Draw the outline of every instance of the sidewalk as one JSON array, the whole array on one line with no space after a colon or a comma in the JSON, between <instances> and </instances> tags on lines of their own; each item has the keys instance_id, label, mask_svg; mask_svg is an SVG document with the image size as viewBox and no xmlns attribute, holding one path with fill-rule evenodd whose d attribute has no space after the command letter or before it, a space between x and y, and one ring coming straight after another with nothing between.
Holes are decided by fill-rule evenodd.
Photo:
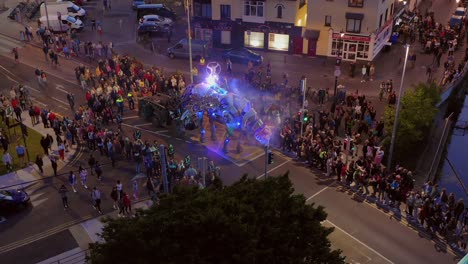
<instances>
[{"instance_id":1,"label":"sidewalk","mask_svg":"<svg viewBox=\"0 0 468 264\"><path fill-rule=\"evenodd\" d=\"M5 175L0 176L0 189L10 188L19 189L25 188L30 185L35 184L34 181L40 180L48 176L53 176L53 171L51 165L50 159L44 155L43 160L44 165L43 168L44 172L42 175L34 163L35 157L31 157L31 161L27 167ZM54 141L52 145L52 154L58 156L58 146L55 137L55 133L52 128L44 128L41 122L33 127L27 111L23 111L22 115L23 123L28 127L40 133L41 135L45 136L49 134L54 137ZM78 156L79 152L75 144L69 147L69 152L65 152L65 161L58 160L58 166L57 170L59 171ZM40 145L40 142L36 143Z\"/></svg>"},{"instance_id":2,"label":"sidewalk","mask_svg":"<svg viewBox=\"0 0 468 264\"><path fill-rule=\"evenodd\" d=\"M68 263L85 263L86 254L88 253L89 244L102 241L98 234L100 234L104 226L101 220L107 217L117 218L117 210L112 212L101 216L81 223L70 227L68 229L72 235L79 247L75 248L56 256L51 257L36 264ZM145 209L149 208L152 204L152 200L143 200L145 201L140 201L132 205L133 213L138 209Z\"/></svg>"}]
</instances>

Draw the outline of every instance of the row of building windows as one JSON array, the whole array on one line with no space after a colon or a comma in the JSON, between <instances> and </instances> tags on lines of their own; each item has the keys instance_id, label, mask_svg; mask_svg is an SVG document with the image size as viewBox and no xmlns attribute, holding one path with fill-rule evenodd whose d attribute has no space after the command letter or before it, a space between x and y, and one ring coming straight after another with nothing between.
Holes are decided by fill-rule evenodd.
<instances>
[{"instance_id":1,"label":"row of building windows","mask_svg":"<svg viewBox=\"0 0 468 264\"><path fill-rule=\"evenodd\" d=\"M264 1L244 1L244 15L247 16L264 17ZM211 18L212 14L211 4L199 3L195 2L194 7L194 12L196 16L207 17ZM220 7L220 15L221 19L231 19L231 5L221 4ZM284 6L280 4L275 7L277 12L276 18L283 18L283 12Z\"/></svg>"}]
</instances>

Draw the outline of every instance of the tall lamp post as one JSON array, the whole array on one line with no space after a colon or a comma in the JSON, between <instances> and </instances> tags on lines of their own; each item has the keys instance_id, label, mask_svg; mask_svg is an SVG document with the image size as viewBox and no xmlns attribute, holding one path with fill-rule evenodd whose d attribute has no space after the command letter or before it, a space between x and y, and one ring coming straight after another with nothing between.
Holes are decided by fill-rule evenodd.
<instances>
[{"instance_id":1,"label":"tall lamp post","mask_svg":"<svg viewBox=\"0 0 468 264\"><path fill-rule=\"evenodd\" d=\"M345 34L342 32L340 32L340 38L342 46L341 48L338 52L337 60L336 62L334 74L335 79L334 90L334 100L336 100L337 91L338 81L339 76L340 78L341 72L341 64L343 57L344 46L344 42L343 38Z\"/></svg>"},{"instance_id":2,"label":"tall lamp post","mask_svg":"<svg viewBox=\"0 0 468 264\"><path fill-rule=\"evenodd\" d=\"M191 0L186 0L185 3L186 10L187 16L188 35L189 56L190 77L190 79L192 84L194 80L193 77L193 70L192 51L192 46L191 39L192 41L191 27L190 14Z\"/></svg>"},{"instance_id":3,"label":"tall lamp post","mask_svg":"<svg viewBox=\"0 0 468 264\"><path fill-rule=\"evenodd\" d=\"M406 44L405 58L404 63L399 90L399 94L398 94L396 110L395 116L392 133L391 138L391 142L389 151L389 155L387 163L387 169L390 169L392 162L393 154L394 150L394 146L396 135L398 123L399 114L400 110L401 100L405 74L406 70L407 63L410 45Z\"/></svg>"}]
</instances>

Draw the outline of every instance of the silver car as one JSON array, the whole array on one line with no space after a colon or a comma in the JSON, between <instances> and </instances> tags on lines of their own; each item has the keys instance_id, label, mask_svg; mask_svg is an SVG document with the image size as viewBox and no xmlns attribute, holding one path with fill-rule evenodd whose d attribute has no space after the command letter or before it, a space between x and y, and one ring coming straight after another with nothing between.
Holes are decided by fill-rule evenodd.
<instances>
[{"instance_id":1,"label":"silver car","mask_svg":"<svg viewBox=\"0 0 468 264\"><path fill-rule=\"evenodd\" d=\"M169 18L165 18L158 15L144 15L140 21L140 24L151 24L156 25L164 29L164 28L168 28L172 26L173 25L173 21Z\"/></svg>"}]
</instances>

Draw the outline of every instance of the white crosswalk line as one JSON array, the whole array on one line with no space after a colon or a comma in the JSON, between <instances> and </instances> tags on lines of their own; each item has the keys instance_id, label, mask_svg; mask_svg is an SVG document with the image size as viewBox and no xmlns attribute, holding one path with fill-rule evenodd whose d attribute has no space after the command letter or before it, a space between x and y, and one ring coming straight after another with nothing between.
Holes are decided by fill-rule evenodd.
<instances>
[{"instance_id":1,"label":"white crosswalk line","mask_svg":"<svg viewBox=\"0 0 468 264\"><path fill-rule=\"evenodd\" d=\"M46 193L44 192L38 192L40 193L35 193L30 195L30 200L33 207L37 207L49 199L50 198L40 198Z\"/></svg>"}]
</instances>

